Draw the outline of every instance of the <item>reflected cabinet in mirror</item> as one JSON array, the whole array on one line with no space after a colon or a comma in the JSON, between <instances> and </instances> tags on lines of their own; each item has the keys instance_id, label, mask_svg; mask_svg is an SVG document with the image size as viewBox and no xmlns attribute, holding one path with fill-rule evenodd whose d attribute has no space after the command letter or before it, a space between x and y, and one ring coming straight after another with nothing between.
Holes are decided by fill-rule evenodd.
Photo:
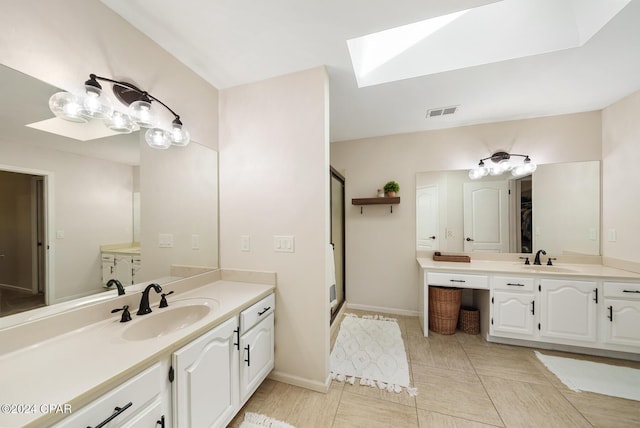
<instances>
[{"instance_id":1,"label":"reflected cabinet in mirror","mask_svg":"<svg viewBox=\"0 0 640 428\"><path fill-rule=\"evenodd\" d=\"M417 251L531 253L544 248L549 254L580 255L600 255L600 161L588 161L539 165L536 171L530 176L515 178L511 176L488 176L478 180L470 180L467 171L420 172L416 176L416 219Z\"/></svg>"},{"instance_id":2,"label":"reflected cabinet in mirror","mask_svg":"<svg viewBox=\"0 0 640 428\"><path fill-rule=\"evenodd\" d=\"M138 132L116 135L100 122L70 123L55 117L48 107L49 97L60 89L0 65L0 84L4 91L0 105L0 275L0 315L5 316L43 305L64 304L101 293L101 297L117 294L114 287L105 287L109 279L117 279L125 286L152 281L166 282L176 278L170 267L180 265L214 268L218 266L217 195L217 151L193 142L187 146L158 150L148 147Z\"/></svg>"}]
</instances>

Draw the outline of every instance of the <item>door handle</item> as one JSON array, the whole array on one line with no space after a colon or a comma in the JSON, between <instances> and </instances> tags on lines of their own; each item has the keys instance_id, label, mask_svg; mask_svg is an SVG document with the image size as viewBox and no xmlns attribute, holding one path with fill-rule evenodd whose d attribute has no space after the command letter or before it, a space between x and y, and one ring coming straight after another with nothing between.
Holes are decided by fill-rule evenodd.
<instances>
[{"instance_id":1,"label":"door handle","mask_svg":"<svg viewBox=\"0 0 640 428\"><path fill-rule=\"evenodd\" d=\"M595 294L595 298L593 300L597 305L598 301L598 289L596 289L598 288L594 289Z\"/></svg>"},{"instance_id":2,"label":"door handle","mask_svg":"<svg viewBox=\"0 0 640 428\"><path fill-rule=\"evenodd\" d=\"M246 362L248 367L250 367L250 346L248 345L244 348L246 351L246 357L247 357L244 361Z\"/></svg>"},{"instance_id":3,"label":"door handle","mask_svg":"<svg viewBox=\"0 0 640 428\"><path fill-rule=\"evenodd\" d=\"M613 322L613 316L612 311L613 307L611 306L610 306L607 308L609 312L609 315L606 317L611 321L609 322Z\"/></svg>"},{"instance_id":4,"label":"door handle","mask_svg":"<svg viewBox=\"0 0 640 428\"><path fill-rule=\"evenodd\" d=\"M468 238L467 236L466 241L471 242L475 240L469 237Z\"/></svg>"},{"instance_id":5,"label":"door handle","mask_svg":"<svg viewBox=\"0 0 640 428\"><path fill-rule=\"evenodd\" d=\"M532 315L535 315L535 301L534 299L531 303L531 311Z\"/></svg>"},{"instance_id":6,"label":"door handle","mask_svg":"<svg viewBox=\"0 0 640 428\"><path fill-rule=\"evenodd\" d=\"M435 234L434 236L429 237L429 239L433 240L437 239L436 238Z\"/></svg>"}]
</instances>

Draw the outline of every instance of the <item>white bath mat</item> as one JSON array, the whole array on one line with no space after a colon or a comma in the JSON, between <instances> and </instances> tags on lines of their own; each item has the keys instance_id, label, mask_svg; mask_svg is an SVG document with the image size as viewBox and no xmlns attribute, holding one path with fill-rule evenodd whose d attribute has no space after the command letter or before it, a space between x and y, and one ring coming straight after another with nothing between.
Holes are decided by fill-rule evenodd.
<instances>
[{"instance_id":1,"label":"white bath mat","mask_svg":"<svg viewBox=\"0 0 640 428\"><path fill-rule=\"evenodd\" d=\"M640 370L631 368L611 365L582 360L544 355L535 350L536 355L545 366L552 372L570 389L577 392L586 391L633 400L640 401Z\"/></svg>"},{"instance_id":2,"label":"white bath mat","mask_svg":"<svg viewBox=\"0 0 640 428\"><path fill-rule=\"evenodd\" d=\"M339 381L346 381L354 385L356 377L360 379L360 384L376 387L400 393L404 387L411 396L417 395L417 390L410 387L410 381L407 358L404 345L399 327L395 319L387 318L380 316L365 316L360 318L352 314L345 314L334 346L330 356L330 362L332 377Z\"/></svg>"},{"instance_id":3,"label":"white bath mat","mask_svg":"<svg viewBox=\"0 0 640 428\"><path fill-rule=\"evenodd\" d=\"M245 415L244 421L241 423L240 428L262 428L266 427L271 428L296 428L291 425L285 422L279 421L264 415L250 412L246 412Z\"/></svg>"}]
</instances>

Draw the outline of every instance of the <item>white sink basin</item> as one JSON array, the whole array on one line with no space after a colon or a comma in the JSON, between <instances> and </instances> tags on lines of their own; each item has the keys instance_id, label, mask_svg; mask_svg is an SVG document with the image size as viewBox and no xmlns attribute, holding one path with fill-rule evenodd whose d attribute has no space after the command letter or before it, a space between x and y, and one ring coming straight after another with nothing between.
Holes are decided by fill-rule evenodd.
<instances>
[{"instance_id":1,"label":"white sink basin","mask_svg":"<svg viewBox=\"0 0 640 428\"><path fill-rule=\"evenodd\" d=\"M556 266L540 265L523 265L522 267L527 270L530 270L538 272L545 272L566 273L576 273L577 271L573 269L569 268Z\"/></svg>"},{"instance_id":2,"label":"white sink basin","mask_svg":"<svg viewBox=\"0 0 640 428\"><path fill-rule=\"evenodd\" d=\"M207 316L217 308L219 304L215 299L188 299L170 302L168 307L164 308L154 308L151 314L140 316L133 315L133 319L132 324L126 327L122 334L123 339L131 341L140 341L160 337L182 329L191 325Z\"/></svg>"}]
</instances>

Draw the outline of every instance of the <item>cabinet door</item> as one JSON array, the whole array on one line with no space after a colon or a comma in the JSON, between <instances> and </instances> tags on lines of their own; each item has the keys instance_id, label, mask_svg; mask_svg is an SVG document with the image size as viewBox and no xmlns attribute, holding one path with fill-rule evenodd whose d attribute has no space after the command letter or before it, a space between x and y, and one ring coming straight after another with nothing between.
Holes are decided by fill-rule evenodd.
<instances>
[{"instance_id":1,"label":"cabinet door","mask_svg":"<svg viewBox=\"0 0 640 428\"><path fill-rule=\"evenodd\" d=\"M542 337L587 342L595 342L597 322L596 312L598 295L596 282L563 280L552 280L542 279L540 287L540 333Z\"/></svg>"},{"instance_id":2,"label":"cabinet door","mask_svg":"<svg viewBox=\"0 0 640 428\"><path fill-rule=\"evenodd\" d=\"M117 255L115 258L115 277L125 286L133 284L133 272L132 257L130 256Z\"/></svg>"},{"instance_id":3,"label":"cabinet door","mask_svg":"<svg viewBox=\"0 0 640 428\"><path fill-rule=\"evenodd\" d=\"M235 316L174 353L172 359L175 375L173 386L173 402L174 426L182 428L194 428L225 427L232 418L238 409L238 352L233 340L237 338L238 321Z\"/></svg>"},{"instance_id":4,"label":"cabinet door","mask_svg":"<svg viewBox=\"0 0 640 428\"><path fill-rule=\"evenodd\" d=\"M491 315L491 334L497 336L510 336L515 335L533 337L535 331L534 329L535 307L536 303L533 293L519 293L495 291L492 298Z\"/></svg>"},{"instance_id":5,"label":"cabinet door","mask_svg":"<svg viewBox=\"0 0 640 428\"><path fill-rule=\"evenodd\" d=\"M102 285L106 286L106 283L111 279L115 279L115 273L114 256L110 254L102 254L101 258L102 262Z\"/></svg>"},{"instance_id":6,"label":"cabinet door","mask_svg":"<svg viewBox=\"0 0 640 428\"><path fill-rule=\"evenodd\" d=\"M264 319L241 337L241 351L242 357L240 373L240 400L243 405L274 367L274 316L272 312L268 317Z\"/></svg>"},{"instance_id":7,"label":"cabinet door","mask_svg":"<svg viewBox=\"0 0 640 428\"><path fill-rule=\"evenodd\" d=\"M640 300L606 299L604 303L607 316L605 332L606 332L606 342L611 343L625 345L640 346Z\"/></svg>"}]
</instances>

